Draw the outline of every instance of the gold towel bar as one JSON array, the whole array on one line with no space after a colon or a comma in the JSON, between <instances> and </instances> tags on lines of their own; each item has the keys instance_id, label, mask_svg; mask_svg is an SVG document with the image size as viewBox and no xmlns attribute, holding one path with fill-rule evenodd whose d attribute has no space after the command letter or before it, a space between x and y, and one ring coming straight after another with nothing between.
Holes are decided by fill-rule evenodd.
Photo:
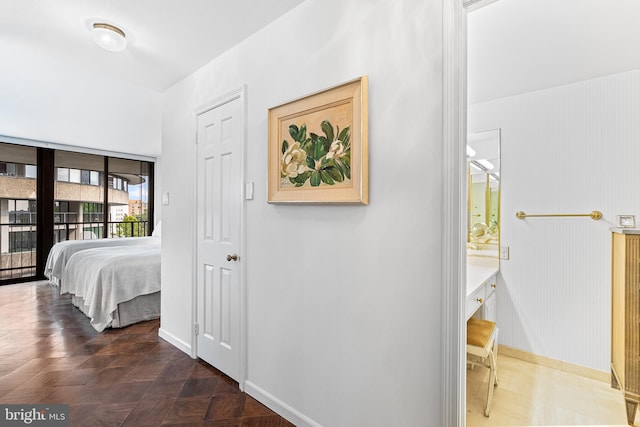
<instances>
[{"instance_id":1,"label":"gold towel bar","mask_svg":"<svg viewBox=\"0 0 640 427\"><path fill-rule=\"evenodd\" d=\"M527 214L522 211L516 212L516 217L521 220L527 217L578 217L587 216L594 220L598 220L602 218L603 214L599 211L595 210L590 213L586 214Z\"/></svg>"}]
</instances>

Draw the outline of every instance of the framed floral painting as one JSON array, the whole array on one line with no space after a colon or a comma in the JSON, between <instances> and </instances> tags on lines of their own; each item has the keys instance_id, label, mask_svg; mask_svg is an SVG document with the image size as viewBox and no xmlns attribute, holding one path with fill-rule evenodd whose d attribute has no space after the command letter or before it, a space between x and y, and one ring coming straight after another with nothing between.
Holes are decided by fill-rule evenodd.
<instances>
[{"instance_id":1,"label":"framed floral painting","mask_svg":"<svg viewBox=\"0 0 640 427\"><path fill-rule=\"evenodd\" d=\"M269 109L269 141L268 202L273 203L368 203L368 146L367 75L355 80Z\"/></svg>"}]
</instances>

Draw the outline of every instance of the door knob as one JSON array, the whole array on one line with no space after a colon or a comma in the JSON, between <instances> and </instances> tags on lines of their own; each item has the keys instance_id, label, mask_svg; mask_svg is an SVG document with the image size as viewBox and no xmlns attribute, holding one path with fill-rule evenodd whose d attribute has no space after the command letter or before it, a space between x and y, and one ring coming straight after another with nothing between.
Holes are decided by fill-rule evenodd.
<instances>
[{"instance_id":1,"label":"door knob","mask_svg":"<svg viewBox=\"0 0 640 427\"><path fill-rule=\"evenodd\" d=\"M237 261L238 259L238 258L237 254L232 254L234 255L227 255L226 259L228 260L226 261L230 261L229 262L233 260L233 261Z\"/></svg>"}]
</instances>

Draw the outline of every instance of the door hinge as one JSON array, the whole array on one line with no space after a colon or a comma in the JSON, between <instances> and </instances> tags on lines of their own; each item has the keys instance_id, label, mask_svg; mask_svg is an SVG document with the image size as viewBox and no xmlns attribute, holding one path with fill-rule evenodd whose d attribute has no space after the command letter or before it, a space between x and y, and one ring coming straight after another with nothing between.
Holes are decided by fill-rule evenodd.
<instances>
[{"instance_id":1,"label":"door hinge","mask_svg":"<svg viewBox=\"0 0 640 427\"><path fill-rule=\"evenodd\" d=\"M194 325L194 334L197 335L199 334L199 325L200 324L196 323Z\"/></svg>"}]
</instances>

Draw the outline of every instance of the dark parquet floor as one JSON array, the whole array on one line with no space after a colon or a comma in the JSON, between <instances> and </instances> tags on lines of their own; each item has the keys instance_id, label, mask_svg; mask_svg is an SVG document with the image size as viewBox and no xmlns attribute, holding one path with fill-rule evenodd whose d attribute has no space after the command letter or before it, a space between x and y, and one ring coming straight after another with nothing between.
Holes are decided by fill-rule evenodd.
<instances>
[{"instance_id":1,"label":"dark parquet floor","mask_svg":"<svg viewBox=\"0 0 640 427\"><path fill-rule=\"evenodd\" d=\"M71 426L230 426L289 427L293 425L239 389L237 383L203 361L195 360L158 337L159 321L144 322L121 329L109 329L99 334L90 326L87 318L72 306L68 297L59 295L56 288L45 282L0 286L0 404L69 404Z\"/></svg>"}]
</instances>

